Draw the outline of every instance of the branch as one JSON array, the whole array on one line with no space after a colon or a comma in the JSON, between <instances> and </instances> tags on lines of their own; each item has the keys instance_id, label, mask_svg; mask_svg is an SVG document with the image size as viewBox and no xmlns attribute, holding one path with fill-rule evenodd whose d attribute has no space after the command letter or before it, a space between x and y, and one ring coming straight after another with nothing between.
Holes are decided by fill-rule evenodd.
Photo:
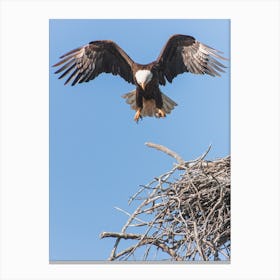
<instances>
[{"instance_id":1,"label":"branch","mask_svg":"<svg viewBox=\"0 0 280 280\"><path fill-rule=\"evenodd\" d=\"M149 147L154 148L163 152L172 157L176 159L179 165L184 165L185 163L184 159L179 155L175 152L171 150L164 146L157 144L149 142L146 142L145 145Z\"/></svg>"},{"instance_id":2,"label":"branch","mask_svg":"<svg viewBox=\"0 0 280 280\"><path fill-rule=\"evenodd\" d=\"M144 245L152 244L155 245L160 248L165 252L167 253L177 261L181 261L182 259L181 257L176 254L174 250L173 250L167 246L162 242L153 238L147 237L144 235L135 234L131 234L112 232L104 232L100 234L100 239L109 237L118 238L129 239L136 240L134 239L140 240L140 243L130 247L119 253L111 260L116 259L126 254L129 256L130 255L135 251L135 249L140 247Z\"/></svg>"}]
</instances>

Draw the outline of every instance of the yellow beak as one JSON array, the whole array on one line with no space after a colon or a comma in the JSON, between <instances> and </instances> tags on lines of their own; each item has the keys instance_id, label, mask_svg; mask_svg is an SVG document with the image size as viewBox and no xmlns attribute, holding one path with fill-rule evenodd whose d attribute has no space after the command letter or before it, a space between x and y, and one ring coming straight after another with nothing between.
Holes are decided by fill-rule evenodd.
<instances>
[{"instance_id":1,"label":"yellow beak","mask_svg":"<svg viewBox=\"0 0 280 280\"><path fill-rule=\"evenodd\" d=\"M144 91L145 89L146 83L145 85L144 81L142 84L141 82L141 87Z\"/></svg>"}]
</instances>

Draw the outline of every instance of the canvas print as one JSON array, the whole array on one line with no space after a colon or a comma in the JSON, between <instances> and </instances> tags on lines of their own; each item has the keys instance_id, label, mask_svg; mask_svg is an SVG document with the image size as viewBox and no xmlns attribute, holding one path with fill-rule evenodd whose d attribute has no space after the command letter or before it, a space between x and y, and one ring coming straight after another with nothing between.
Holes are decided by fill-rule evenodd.
<instances>
[{"instance_id":1,"label":"canvas print","mask_svg":"<svg viewBox=\"0 0 280 280\"><path fill-rule=\"evenodd\" d=\"M226 19L112 19L86 20L54 19L49 21L50 41L50 202L49 259L51 263L68 262L174 262L229 263L231 258L230 139L230 21Z\"/></svg>"}]
</instances>

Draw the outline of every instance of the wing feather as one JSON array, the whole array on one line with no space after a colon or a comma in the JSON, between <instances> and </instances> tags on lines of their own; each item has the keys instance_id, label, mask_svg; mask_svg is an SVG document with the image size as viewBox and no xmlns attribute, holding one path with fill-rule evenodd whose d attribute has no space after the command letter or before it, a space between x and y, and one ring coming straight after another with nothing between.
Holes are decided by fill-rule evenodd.
<instances>
[{"instance_id":1,"label":"wing feather","mask_svg":"<svg viewBox=\"0 0 280 280\"><path fill-rule=\"evenodd\" d=\"M213 48L199 42L195 38L191 36L185 35L173 35L167 42L163 48L157 60L158 65L159 69L159 78L160 84L165 85L166 82L165 79L171 83L176 76L185 72L190 72L196 74L207 74L213 76L220 76L220 72L226 72L222 69L227 67L218 60L228 60L220 55L221 52Z\"/></svg>"},{"instance_id":2,"label":"wing feather","mask_svg":"<svg viewBox=\"0 0 280 280\"><path fill-rule=\"evenodd\" d=\"M75 64L72 64L71 66L67 68L67 70L60 75L59 78L60 79L67 75L75 66ZM58 73L57 71L56 73Z\"/></svg>"},{"instance_id":3,"label":"wing feather","mask_svg":"<svg viewBox=\"0 0 280 280\"><path fill-rule=\"evenodd\" d=\"M64 84L68 84L73 79L72 86L78 83L87 82L93 79L102 73L110 73L114 75L118 75L128 82L134 83L132 69L133 61L117 44L112 41L106 40L102 40L100 41L94 41L82 47L73 50L61 56L59 62L53 65L53 67L62 66L54 73L56 74L65 71L59 76L59 80L69 74L70 75Z\"/></svg>"},{"instance_id":4,"label":"wing feather","mask_svg":"<svg viewBox=\"0 0 280 280\"><path fill-rule=\"evenodd\" d=\"M71 59L69 62L65 63L62 67L58 69L55 73L56 74L61 72L70 66L72 66L74 64L75 60L76 59Z\"/></svg>"}]
</instances>

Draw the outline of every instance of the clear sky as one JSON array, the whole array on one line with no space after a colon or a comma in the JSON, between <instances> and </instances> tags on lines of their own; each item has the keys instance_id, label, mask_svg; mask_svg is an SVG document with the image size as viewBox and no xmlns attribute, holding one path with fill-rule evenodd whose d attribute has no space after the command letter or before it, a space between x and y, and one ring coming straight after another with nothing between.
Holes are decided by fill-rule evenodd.
<instances>
[{"instance_id":1,"label":"clear sky","mask_svg":"<svg viewBox=\"0 0 280 280\"><path fill-rule=\"evenodd\" d=\"M99 239L99 234L104 231L120 231L127 218L124 214L114 209L114 205L131 212L134 207L128 207L128 198L138 190L138 186L145 184L172 168L175 159L145 146L144 142L152 142L164 145L177 152L187 161L199 157L212 143L212 148L206 159L213 159L230 154L230 73L229 62L224 62L228 67L222 77L214 77L187 73L177 76L172 83L160 88L163 92L179 104L165 119L145 118L137 124L133 120L134 113L120 96L132 90L136 87L124 81L121 77L108 74L102 74L92 81L74 86L64 86L64 80L58 80L51 65L57 62L62 54L95 40L109 39L114 41L127 52L132 59L139 63L148 63L156 59L167 40L173 34L192 35L199 41L224 52L225 57L230 58L230 20L209 20L50 20L50 204L50 260L107 260L114 243L113 239Z\"/></svg>"}]
</instances>

